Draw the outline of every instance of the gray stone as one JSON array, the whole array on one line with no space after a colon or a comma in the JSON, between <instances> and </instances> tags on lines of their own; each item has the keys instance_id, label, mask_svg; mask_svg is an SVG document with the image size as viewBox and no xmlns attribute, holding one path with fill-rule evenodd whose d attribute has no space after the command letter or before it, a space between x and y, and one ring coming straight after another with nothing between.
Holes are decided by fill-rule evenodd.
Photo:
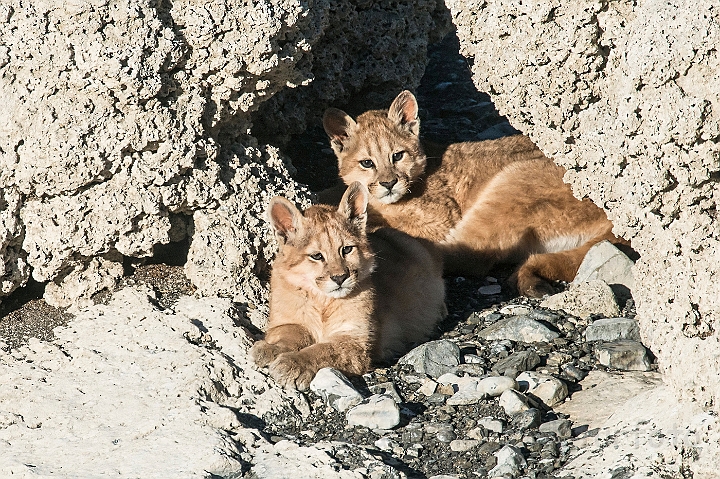
<instances>
[{"instance_id":1,"label":"gray stone","mask_svg":"<svg viewBox=\"0 0 720 479\"><path fill-rule=\"evenodd\" d=\"M536 398L543 402L547 406L552 407L566 398L568 394L568 390L567 386L563 381L552 376L530 371L527 371L520 374L516 379L519 385L521 391L528 395Z\"/></svg>"},{"instance_id":2,"label":"gray stone","mask_svg":"<svg viewBox=\"0 0 720 479\"><path fill-rule=\"evenodd\" d=\"M528 343L537 342L548 342L558 337L558 333L552 331L542 324L526 316L512 316L501 320L483 329L477 333L478 337L488 340L500 340L504 339Z\"/></svg>"},{"instance_id":3,"label":"gray stone","mask_svg":"<svg viewBox=\"0 0 720 479\"><path fill-rule=\"evenodd\" d=\"M475 439L463 440L455 439L450 442L450 449L455 452L464 452L469 450L479 445L480 441Z\"/></svg>"},{"instance_id":4,"label":"gray stone","mask_svg":"<svg viewBox=\"0 0 720 479\"><path fill-rule=\"evenodd\" d=\"M648 371L651 367L646 348L640 343L636 341L626 340L618 340L618 341L596 344L595 349L596 355L599 363L607 367L628 371Z\"/></svg>"},{"instance_id":5,"label":"gray stone","mask_svg":"<svg viewBox=\"0 0 720 479\"><path fill-rule=\"evenodd\" d=\"M527 399L524 395L517 391L510 389L502 393L499 400L499 404L504 410L509 417L530 409L527 403Z\"/></svg>"},{"instance_id":6,"label":"gray stone","mask_svg":"<svg viewBox=\"0 0 720 479\"><path fill-rule=\"evenodd\" d=\"M570 285L569 289L561 293L547 297L541 303L542 307L558 310L563 310L575 316L583 318L587 318L592 314L599 314L610 317L618 316L620 312L615 295L609 285L601 280L592 280L594 281L572 284Z\"/></svg>"},{"instance_id":7,"label":"gray stone","mask_svg":"<svg viewBox=\"0 0 720 479\"><path fill-rule=\"evenodd\" d=\"M346 416L349 425L354 426L363 426L372 429L391 429L399 424L400 418L399 407L393 398L388 395L374 395L348 410Z\"/></svg>"},{"instance_id":8,"label":"gray stone","mask_svg":"<svg viewBox=\"0 0 720 479\"><path fill-rule=\"evenodd\" d=\"M398 404L403 402L403 401L396 389L394 383L390 382L386 382L384 383L377 384L368 387L369 391L375 394L385 394L391 396Z\"/></svg>"},{"instance_id":9,"label":"gray stone","mask_svg":"<svg viewBox=\"0 0 720 479\"><path fill-rule=\"evenodd\" d=\"M554 433L559 438L564 439L572 437L572 424L570 420L564 419L559 419L544 423L539 426L539 431L547 433Z\"/></svg>"},{"instance_id":10,"label":"gray stone","mask_svg":"<svg viewBox=\"0 0 720 479\"><path fill-rule=\"evenodd\" d=\"M322 368L316 374L310 384L310 389L315 393L322 397L328 404L336 410L342 412L360 403L363 399L362 395L355 389L347 378L340 372L332 368Z\"/></svg>"},{"instance_id":11,"label":"gray stone","mask_svg":"<svg viewBox=\"0 0 720 479\"><path fill-rule=\"evenodd\" d=\"M502 290L500 285L489 285L487 286L483 286L478 289L478 292L483 295L495 295L500 294Z\"/></svg>"},{"instance_id":12,"label":"gray stone","mask_svg":"<svg viewBox=\"0 0 720 479\"><path fill-rule=\"evenodd\" d=\"M512 354L508 357L500 360L492 366L492 370L497 372L500 374L510 376L514 376L523 371L528 371L533 369L540 364L540 356L533 350L526 350L524 351L519 351Z\"/></svg>"},{"instance_id":13,"label":"gray stone","mask_svg":"<svg viewBox=\"0 0 720 479\"><path fill-rule=\"evenodd\" d=\"M540 411L536 408L531 408L517 414L512 418L512 422L513 426L522 431L528 429L538 427L542 422L542 416Z\"/></svg>"},{"instance_id":14,"label":"gray stone","mask_svg":"<svg viewBox=\"0 0 720 479\"><path fill-rule=\"evenodd\" d=\"M609 285L621 284L632 291L634 284L632 269L635 263L621 251L607 240L595 244L586 254L577 272L573 283L580 283L590 281L597 279L605 281Z\"/></svg>"},{"instance_id":15,"label":"gray stone","mask_svg":"<svg viewBox=\"0 0 720 479\"><path fill-rule=\"evenodd\" d=\"M607 318L605 319L599 319L590 324L585 331L585 337L587 341L613 341L623 339L639 341L640 339L639 327L636 320L627 318Z\"/></svg>"},{"instance_id":16,"label":"gray stone","mask_svg":"<svg viewBox=\"0 0 720 479\"><path fill-rule=\"evenodd\" d=\"M503 432L504 427L504 423L500 420L493 417L484 417L478 420L478 424L484 428L489 431L495 432L499 434Z\"/></svg>"},{"instance_id":17,"label":"gray stone","mask_svg":"<svg viewBox=\"0 0 720 479\"><path fill-rule=\"evenodd\" d=\"M526 461L520 451L516 448L510 445L506 445L494 454L497 459L497 465L488 472L489 477L509 476L513 478L517 477L520 473L521 469L526 466Z\"/></svg>"},{"instance_id":18,"label":"gray stone","mask_svg":"<svg viewBox=\"0 0 720 479\"><path fill-rule=\"evenodd\" d=\"M587 374L587 373L579 368L572 364L563 364L561 367L562 372L566 374L570 378L574 380L579 381L583 379Z\"/></svg>"},{"instance_id":19,"label":"gray stone","mask_svg":"<svg viewBox=\"0 0 720 479\"><path fill-rule=\"evenodd\" d=\"M460 348L454 343L447 340L438 340L429 342L416 347L400 359L398 363L411 365L417 373L424 373L434 378L436 378L448 372L454 372L460 361Z\"/></svg>"}]
</instances>

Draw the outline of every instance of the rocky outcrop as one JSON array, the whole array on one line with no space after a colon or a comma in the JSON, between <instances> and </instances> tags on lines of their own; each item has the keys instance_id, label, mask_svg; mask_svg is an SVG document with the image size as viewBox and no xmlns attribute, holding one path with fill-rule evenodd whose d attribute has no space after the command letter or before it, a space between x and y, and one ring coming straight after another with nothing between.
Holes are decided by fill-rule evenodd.
<instances>
[{"instance_id":1,"label":"rocky outcrop","mask_svg":"<svg viewBox=\"0 0 720 479\"><path fill-rule=\"evenodd\" d=\"M474 75L479 88L492 92L499 108L530 134L543 150L569 169L566 180L572 183L578 196L588 196L607 209L615 223L617 232L632 240L641 257L636 270L640 281L635 292L644 337L660 355L661 363L678 386L687 381L687 368L673 374L680 361L699 359L670 354L676 349L713 349L717 344L716 323L718 308L713 279L720 270L719 240L716 217L720 148L717 142L720 125L720 103L716 93L720 80L712 39L720 36L720 22L704 8L679 8L662 2L646 1L632 7L632 3L600 2L590 5L567 5L545 2L526 10L498 0L472 12L461 2L450 2L466 55L474 57ZM710 404L710 393L686 383L682 390Z\"/></svg>"},{"instance_id":2,"label":"rocky outcrop","mask_svg":"<svg viewBox=\"0 0 720 479\"><path fill-rule=\"evenodd\" d=\"M478 89L489 92L500 111L518 128L530 135L543 151L569 170L565 177L579 197L588 196L607 211L615 225L615 232L630 240L641 256L635 267L635 297L643 342L656 354L666 380L680 397L717 412L720 389L716 380L720 367L718 356L720 305L716 291L720 268L720 232L718 218L720 170L720 66L715 46L720 38L720 14L711 1L670 3L660 0L579 3L544 0L530 4L499 0L483 2L448 0L464 55L473 58L473 76Z\"/></svg>"},{"instance_id":3,"label":"rocky outcrop","mask_svg":"<svg viewBox=\"0 0 720 479\"><path fill-rule=\"evenodd\" d=\"M418 83L426 62L424 50L431 36L441 34L447 21L437 1L428 0L406 10L393 3L264 0L248 5L223 0L207 5L189 1L122 0L118 2L10 2L0 5L0 165L0 260L2 277L1 296L26 283L30 270L37 281L50 281L45 300L59 306L88 304L90 295L116 281L122 273L122 258L152 257L157 246L190 238L187 272L201 292L225 294L249 303L261 303L265 293L257 279L267 272L269 234L262 225L263 201L278 193L307 205L308 192L289 178L292 167L275 148L257 143L252 113L279 91L295 88L297 102L279 101L254 120L284 128L285 122L303 124L309 115L318 115L324 106L311 100L321 94L327 103L363 88L380 91ZM377 23L363 23L374 16L385 18L388 36L378 35ZM390 61L405 50L413 51L396 64ZM340 32L351 31L355 37L339 41ZM315 78L324 79L313 88Z\"/></svg>"}]
</instances>

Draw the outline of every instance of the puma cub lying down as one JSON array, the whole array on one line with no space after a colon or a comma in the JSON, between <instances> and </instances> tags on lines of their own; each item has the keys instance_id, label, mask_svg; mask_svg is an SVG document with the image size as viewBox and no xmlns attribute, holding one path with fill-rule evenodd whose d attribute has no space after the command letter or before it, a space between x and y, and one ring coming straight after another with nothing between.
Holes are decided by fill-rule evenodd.
<instances>
[{"instance_id":1,"label":"puma cub lying down","mask_svg":"<svg viewBox=\"0 0 720 479\"><path fill-rule=\"evenodd\" d=\"M585 254L592 245L602 240L627 243L613 235L611 223L603 211L588 199L577 200L562 179L566 171L552 162L526 137L521 135L486 141L453 144L428 157L419 137L418 105L414 95L403 90L387 109L364 112L355 120L341 110L330 108L324 113L323 124L339 163L340 176L346 184L357 181L367 186L371 194L368 213L370 225L391 226L412 235L439 243L444 253L446 273L484 275L494 265L501 262L521 264L512 279L521 294L535 297L554 292L546 280L572 281Z\"/></svg>"},{"instance_id":2,"label":"puma cub lying down","mask_svg":"<svg viewBox=\"0 0 720 479\"><path fill-rule=\"evenodd\" d=\"M285 198L275 197L270 202L268 214L281 248L272 268L269 324L264 340L256 343L249 353L259 366L269 366L271 376L283 386L306 389L317 371L324 367L332 367L352 376L367 372L372 361L386 361L403 352L408 345L427 339L437 322L446 315L441 259L428 242L416 239L396 230L383 228L366 235L366 211L369 195L365 186L357 182L351 184L343 196L338 209L323 205L312 206L302 213Z\"/></svg>"}]
</instances>

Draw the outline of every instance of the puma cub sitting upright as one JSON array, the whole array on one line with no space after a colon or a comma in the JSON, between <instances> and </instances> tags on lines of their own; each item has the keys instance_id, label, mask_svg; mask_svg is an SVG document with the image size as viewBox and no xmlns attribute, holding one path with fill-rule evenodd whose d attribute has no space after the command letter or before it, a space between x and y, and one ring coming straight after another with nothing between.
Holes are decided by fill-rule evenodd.
<instances>
[{"instance_id":1,"label":"puma cub sitting upright","mask_svg":"<svg viewBox=\"0 0 720 479\"><path fill-rule=\"evenodd\" d=\"M520 135L485 141L452 144L427 156L419 135L418 104L411 92L402 91L387 110L374 110L363 113L354 120L343 111L331 108L324 113L323 124L339 163L340 175L345 183L358 181L367 186L371 194L368 211L370 224L393 227L417 237L431 240L439 244L444 253L446 272L458 274L483 275L494 265L501 262L521 264L512 279L522 295L537 297L554 292L546 280L572 281L585 254L592 245L602 240L626 243L613 235L611 223L603 211L588 199L577 200L563 180L564 169L554 164L525 136Z\"/></svg>"},{"instance_id":2,"label":"puma cub sitting upright","mask_svg":"<svg viewBox=\"0 0 720 479\"><path fill-rule=\"evenodd\" d=\"M369 194L365 186L356 182L348 187L337 209L324 205L311 206L303 214L285 198L275 197L270 202L268 214L280 246L271 274L270 309L268 329L264 339L253 346L251 356L259 366L269 366L271 376L283 386L306 389L317 371L324 367L333 367L346 374L357 375L367 372L373 360L386 361L401 353L411 344L428 338L437 322L446 315L441 259L428 242L416 239L396 230L383 228L366 235L366 212Z\"/></svg>"}]
</instances>

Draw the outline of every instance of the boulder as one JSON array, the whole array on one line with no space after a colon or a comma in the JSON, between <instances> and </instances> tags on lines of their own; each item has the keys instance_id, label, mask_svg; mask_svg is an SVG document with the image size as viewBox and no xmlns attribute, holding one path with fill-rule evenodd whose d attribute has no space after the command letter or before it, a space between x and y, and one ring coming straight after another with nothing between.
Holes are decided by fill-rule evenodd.
<instances>
[{"instance_id":1,"label":"boulder","mask_svg":"<svg viewBox=\"0 0 720 479\"><path fill-rule=\"evenodd\" d=\"M489 92L500 113L506 115L512 125L531 137L544 153L566 169L565 179L578 198L589 198L606 210L614 225L614 233L630 241L640 256L633 270L633 291L642 340L655 354L669 384L680 398L700 405L719 414L720 358L717 354L720 304L717 299L717 279L720 275L720 230L718 226L720 167L720 96L720 66L714 48L720 38L720 20L713 0L615 2L604 0L592 3L563 2L540 0L531 4L500 0L479 3L469 0L447 0L464 55L472 59L473 80L480 91ZM689 469L712 471L714 459L711 455L704 464L702 457Z\"/></svg>"},{"instance_id":2,"label":"boulder","mask_svg":"<svg viewBox=\"0 0 720 479\"><path fill-rule=\"evenodd\" d=\"M265 225L264 212L268 199L280 193L301 206L309 205L309 191L291 179L292 165L276 148L258 142L255 136L272 137L274 131L302 131L310 121L319 123L323 109L361 91L382 99L417 86L425 68L427 42L441 37L449 28L447 9L436 1L425 0L412 5L317 1L308 2L263 0L251 4L224 1L208 6L189 1L158 2L142 0L55 3L38 1L28 8L18 0L0 4L0 24L13 23L0 32L0 86L4 107L0 119L0 298L26 283L31 273L38 282L48 282L45 299L54 306L90 306L90 298L102 288L112 289L123 274L123 265L153 256L162 245L176 243L187 273L201 294L226 296L248 305L251 319L264 327L267 270L275 251L274 239Z\"/></svg>"}]
</instances>

